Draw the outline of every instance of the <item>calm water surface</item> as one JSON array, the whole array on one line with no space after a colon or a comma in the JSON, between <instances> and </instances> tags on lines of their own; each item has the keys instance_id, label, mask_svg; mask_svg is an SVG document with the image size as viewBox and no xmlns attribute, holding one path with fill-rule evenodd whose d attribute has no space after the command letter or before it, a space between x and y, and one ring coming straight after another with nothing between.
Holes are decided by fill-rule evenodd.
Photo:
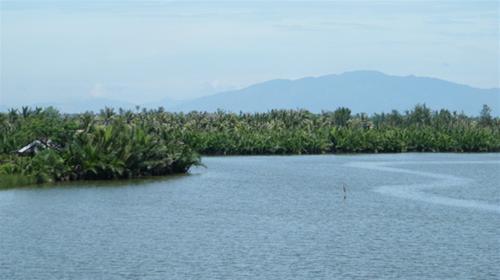
<instances>
[{"instance_id":1,"label":"calm water surface","mask_svg":"<svg viewBox=\"0 0 500 280\"><path fill-rule=\"evenodd\" d=\"M31 188L0 191L0 279L500 279L500 154L399 154L394 155L332 156L211 157L202 159L208 168L194 168L189 175L157 180L133 181L108 184L98 183L70 184L47 188ZM347 200L343 199L342 183L347 186Z\"/></svg>"}]
</instances>

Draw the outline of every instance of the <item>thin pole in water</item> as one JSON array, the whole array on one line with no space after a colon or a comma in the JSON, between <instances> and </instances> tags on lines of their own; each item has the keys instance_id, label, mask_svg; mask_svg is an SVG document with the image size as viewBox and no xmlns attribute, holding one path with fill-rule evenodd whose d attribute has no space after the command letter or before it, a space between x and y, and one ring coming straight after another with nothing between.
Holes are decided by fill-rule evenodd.
<instances>
[{"instance_id":1,"label":"thin pole in water","mask_svg":"<svg viewBox=\"0 0 500 280\"><path fill-rule=\"evenodd\" d=\"M344 195L343 199L346 200L346 194L347 196L346 188L345 184L341 185L343 186L343 191Z\"/></svg>"}]
</instances>

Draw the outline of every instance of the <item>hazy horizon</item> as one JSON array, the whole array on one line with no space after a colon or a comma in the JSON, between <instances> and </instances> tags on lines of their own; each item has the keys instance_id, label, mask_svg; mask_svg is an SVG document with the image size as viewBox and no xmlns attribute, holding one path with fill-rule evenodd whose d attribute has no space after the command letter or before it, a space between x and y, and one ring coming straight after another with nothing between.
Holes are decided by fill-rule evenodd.
<instances>
[{"instance_id":1,"label":"hazy horizon","mask_svg":"<svg viewBox=\"0 0 500 280\"><path fill-rule=\"evenodd\" d=\"M210 2L196 3L156 1L90 2L74 1L1 1L0 12L1 20L0 105L12 106L69 100L82 100L98 97L136 104L155 102L166 98L184 100L240 88L272 79L291 79L340 73L357 70L375 70L392 75L403 76L412 75L437 78L480 88L500 88L499 3L495 1L475 3L461 1L344 2Z\"/></svg>"}]
</instances>

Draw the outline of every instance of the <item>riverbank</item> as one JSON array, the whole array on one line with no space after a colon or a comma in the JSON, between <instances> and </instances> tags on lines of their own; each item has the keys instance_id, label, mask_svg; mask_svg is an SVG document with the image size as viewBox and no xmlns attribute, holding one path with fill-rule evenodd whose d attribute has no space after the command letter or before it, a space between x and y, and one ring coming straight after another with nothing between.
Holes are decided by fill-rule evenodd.
<instances>
[{"instance_id":1,"label":"riverbank","mask_svg":"<svg viewBox=\"0 0 500 280\"><path fill-rule=\"evenodd\" d=\"M36 184L36 180L33 177L21 175L11 175L4 174L0 175L0 190L5 189L28 186Z\"/></svg>"},{"instance_id":2,"label":"riverbank","mask_svg":"<svg viewBox=\"0 0 500 280\"><path fill-rule=\"evenodd\" d=\"M98 180L125 179L185 173L194 165L201 164L200 155L276 155L374 153L431 152L500 152L500 118L491 116L486 105L478 118L445 110L433 111L421 104L402 114L396 111L369 116L365 114L352 114L348 108L340 108L333 112L312 113L304 110L273 110L266 113L193 112L187 114L166 112L162 109L153 110L129 111L106 108L99 113L63 114L52 108L42 109L23 108L0 114L0 174L7 183L32 181L39 183L80 180Z\"/></svg>"}]
</instances>

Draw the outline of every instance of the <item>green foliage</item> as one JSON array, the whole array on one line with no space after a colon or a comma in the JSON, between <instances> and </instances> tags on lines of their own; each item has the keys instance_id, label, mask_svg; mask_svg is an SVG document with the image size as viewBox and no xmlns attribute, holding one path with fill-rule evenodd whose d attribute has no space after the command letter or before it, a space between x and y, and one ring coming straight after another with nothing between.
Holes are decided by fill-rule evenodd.
<instances>
[{"instance_id":1,"label":"green foliage","mask_svg":"<svg viewBox=\"0 0 500 280\"><path fill-rule=\"evenodd\" d=\"M424 105L417 105L413 109L402 114L395 110L389 113L374 114L371 118L365 114L352 115L348 108L340 108L333 112L325 112L315 114L302 110L273 110L267 113L245 114L192 112L187 115L164 113L165 121L182 126L184 141L201 154L307 154L330 153L381 153L414 152L493 152L500 151L500 119L492 118L488 124L479 124L480 118L470 117L446 110L432 111Z\"/></svg>"},{"instance_id":2,"label":"green foliage","mask_svg":"<svg viewBox=\"0 0 500 280\"><path fill-rule=\"evenodd\" d=\"M171 113L161 108L157 110L117 110L106 108L98 114L88 113L70 115L61 114L51 107L46 109L22 107L20 111L13 109L6 113L0 113L0 179L10 184L22 177L28 182L46 182L72 180L129 178L187 172L192 165L200 164L199 154L216 155L355 153L440 152L500 152L500 120L491 116L490 107L484 106L479 117L470 117L446 110L432 111L424 105L418 105L403 114L396 111L369 116L365 114L352 115L348 108L340 108L332 112L312 113L305 110L272 110L266 113L228 113L221 111L210 113L205 112ZM15 151L37 139L46 144L50 142L58 145L27 155L18 155Z\"/></svg>"},{"instance_id":3,"label":"green foliage","mask_svg":"<svg viewBox=\"0 0 500 280\"><path fill-rule=\"evenodd\" d=\"M343 107L341 107L334 111L334 124L343 127L347 126L349 119L350 121L351 115L351 110L347 108Z\"/></svg>"},{"instance_id":4,"label":"green foliage","mask_svg":"<svg viewBox=\"0 0 500 280\"><path fill-rule=\"evenodd\" d=\"M493 119L491 115L491 110L489 106L485 104L482 109L480 113L480 118L479 123L483 126L491 126L493 122Z\"/></svg>"},{"instance_id":5,"label":"green foliage","mask_svg":"<svg viewBox=\"0 0 500 280\"><path fill-rule=\"evenodd\" d=\"M200 157L195 151L182 142L180 135L170 134L170 128L157 121L154 114L130 116L130 111L117 116L112 109L107 108L99 115L88 113L77 115L63 115L51 108L33 110L23 107L20 113L13 109L7 114L0 114L0 175L6 186L16 182L12 179L7 182L5 178L18 178L23 176L36 183L84 179L108 179L163 175L188 171L189 167L200 163ZM45 144L55 143L38 152L21 155L14 153L20 148L34 141L38 140Z\"/></svg>"}]
</instances>

